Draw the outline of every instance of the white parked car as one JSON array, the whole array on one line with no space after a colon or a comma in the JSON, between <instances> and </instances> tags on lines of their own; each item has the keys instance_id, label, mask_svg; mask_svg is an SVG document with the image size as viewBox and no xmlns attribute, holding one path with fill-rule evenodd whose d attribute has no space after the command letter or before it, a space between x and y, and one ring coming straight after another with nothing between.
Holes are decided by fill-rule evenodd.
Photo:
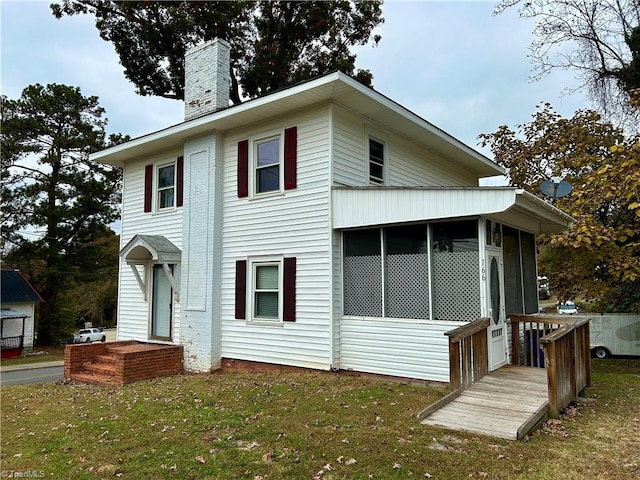
<instances>
[{"instance_id":1,"label":"white parked car","mask_svg":"<svg viewBox=\"0 0 640 480\"><path fill-rule=\"evenodd\" d=\"M98 341L105 342L106 340L106 336L102 329L97 328L80 329L74 336L73 343L89 343Z\"/></svg>"},{"instance_id":2,"label":"white parked car","mask_svg":"<svg viewBox=\"0 0 640 480\"><path fill-rule=\"evenodd\" d=\"M570 301L568 301L560 304L557 308L557 312L560 314L570 314L568 315L576 314L578 313L578 309L574 302Z\"/></svg>"}]
</instances>

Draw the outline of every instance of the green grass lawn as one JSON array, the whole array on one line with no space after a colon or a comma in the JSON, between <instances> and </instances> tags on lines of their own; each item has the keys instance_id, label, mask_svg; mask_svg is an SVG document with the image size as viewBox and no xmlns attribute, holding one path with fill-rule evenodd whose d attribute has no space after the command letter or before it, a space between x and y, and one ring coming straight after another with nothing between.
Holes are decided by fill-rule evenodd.
<instances>
[{"instance_id":1,"label":"green grass lawn","mask_svg":"<svg viewBox=\"0 0 640 480\"><path fill-rule=\"evenodd\" d=\"M5 367L10 366L30 364L45 362L56 361L64 361L64 354L50 354L48 355L44 355L23 357L7 359L3 359L0 364L0 367Z\"/></svg>"},{"instance_id":2,"label":"green grass lawn","mask_svg":"<svg viewBox=\"0 0 640 480\"><path fill-rule=\"evenodd\" d=\"M584 392L589 401L569 408L561 420L551 421L524 442L514 442L422 426L415 420L416 413L446 393L446 388L319 372L275 373L248 373L224 372L208 375L175 376L118 387L53 384L1 387L1 456L3 472L33 472L57 479L128 478L132 479L183 478L206 479L385 479L410 478L457 479L467 478L576 479L628 479L640 477L640 360L604 360L594 362L593 386Z\"/></svg>"}]
</instances>

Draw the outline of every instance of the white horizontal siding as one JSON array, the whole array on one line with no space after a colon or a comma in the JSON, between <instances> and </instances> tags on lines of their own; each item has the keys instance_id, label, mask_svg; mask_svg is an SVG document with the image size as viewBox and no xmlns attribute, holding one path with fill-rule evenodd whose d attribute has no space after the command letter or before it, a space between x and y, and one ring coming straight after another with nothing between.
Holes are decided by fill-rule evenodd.
<instances>
[{"instance_id":1,"label":"white horizontal siding","mask_svg":"<svg viewBox=\"0 0 640 480\"><path fill-rule=\"evenodd\" d=\"M341 333L341 324L340 320L342 313L342 299L343 295L342 274L342 236L340 232L334 230L332 237L332 258L333 272L332 313L333 335L333 368L341 368L340 357L341 359L341 347L340 343Z\"/></svg>"},{"instance_id":2,"label":"white horizontal siding","mask_svg":"<svg viewBox=\"0 0 640 480\"><path fill-rule=\"evenodd\" d=\"M229 133L225 138L223 195L224 201L221 317L222 316L221 357L322 369L331 367L330 342L330 225L328 208L329 192L328 108L322 107L297 115L275 120L267 125ZM286 322L274 326L249 324L244 320L234 319L235 291L235 261L263 255L279 255L296 258L296 322ZM269 198L251 199L237 197L237 141L248 138L297 125L297 188Z\"/></svg>"},{"instance_id":3,"label":"white horizontal siding","mask_svg":"<svg viewBox=\"0 0 640 480\"><path fill-rule=\"evenodd\" d=\"M394 132L380 128L378 124L372 126L384 133L387 152L387 178L384 185L395 186L478 186L478 179L468 169L462 168L452 159L446 159L427 148L409 140ZM333 180L335 184L353 186L367 185L366 171L365 146L367 139L366 129L367 125L362 118L341 108L335 108L334 120L334 153Z\"/></svg>"},{"instance_id":4,"label":"white horizontal siding","mask_svg":"<svg viewBox=\"0 0 640 480\"><path fill-rule=\"evenodd\" d=\"M460 322L441 322L431 321L423 322L403 321L388 319L364 319L342 318L341 322L340 365L341 369L434 381L449 382L448 339L444 333L460 326Z\"/></svg>"},{"instance_id":5,"label":"white horizontal siding","mask_svg":"<svg viewBox=\"0 0 640 480\"><path fill-rule=\"evenodd\" d=\"M182 208L178 208L172 211L159 213L147 213L143 212L144 200L144 173L145 165L161 162L167 162L175 160L182 152L177 150L167 154L142 160L128 162L125 166L123 174L123 188L121 248L126 245L136 234L163 235L182 250ZM146 302L130 266L120 259L118 306L118 331L117 335L119 340L147 340L149 335L149 311L151 299L151 293L149 289ZM180 306L179 302L174 301L173 324L173 336L174 340L178 338L180 314ZM180 272L179 268L174 271L176 279L180 279ZM139 271L142 277L142 267Z\"/></svg>"}]
</instances>

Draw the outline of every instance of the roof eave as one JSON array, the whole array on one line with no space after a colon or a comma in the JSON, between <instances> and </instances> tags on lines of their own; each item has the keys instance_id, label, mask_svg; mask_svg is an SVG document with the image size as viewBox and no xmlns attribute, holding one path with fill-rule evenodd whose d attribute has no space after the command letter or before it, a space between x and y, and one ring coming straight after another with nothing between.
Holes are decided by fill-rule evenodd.
<instances>
[{"instance_id":1,"label":"roof eave","mask_svg":"<svg viewBox=\"0 0 640 480\"><path fill-rule=\"evenodd\" d=\"M362 84L341 72L335 72L328 75L286 88L262 97L145 135L124 143L92 154L90 158L95 161L122 167L127 160L149 154L153 152L179 148L187 139L219 130L227 130L257 121L266 120L273 117L278 105L282 106L282 113L332 102L357 111L368 110L360 112L365 116L369 115L378 122L385 121L388 116L391 128L401 123L400 129L404 134L435 148L470 168L480 177L485 177L505 174L506 170L475 150L384 95ZM375 115L380 109L384 109L388 115Z\"/></svg>"}]
</instances>

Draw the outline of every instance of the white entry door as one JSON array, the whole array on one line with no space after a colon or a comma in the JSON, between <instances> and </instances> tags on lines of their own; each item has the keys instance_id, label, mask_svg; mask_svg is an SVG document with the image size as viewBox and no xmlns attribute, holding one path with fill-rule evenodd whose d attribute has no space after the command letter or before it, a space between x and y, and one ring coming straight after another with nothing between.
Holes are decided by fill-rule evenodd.
<instances>
[{"instance_id":1,"label":"white entry door","mask_svg":"<svg viewBox=\"0 0 640 480\"><path fill-rule=\"evenodd\" d=\"M507 362L506 321L504 294L504 278L502 252L498 250L487 250L486 259L486 285L487 293L486 298L488 303L487 307L488 315L490 318L490 326L488 332L489 356L489 369L494 370L506 364Z\"/></svg>"},{"instance_id":2,"label":"white entry door","mask_svg":"<svg viewBox=\"0 0 640 480\"><path fill-rule=\"evenodd\" d=\"M172 305L173 291L162 265L154 265L153 270L153 292L152 307L151 330L151 337L166 340L171 340L172 310Z\"/></svg>"}]
</instances>

